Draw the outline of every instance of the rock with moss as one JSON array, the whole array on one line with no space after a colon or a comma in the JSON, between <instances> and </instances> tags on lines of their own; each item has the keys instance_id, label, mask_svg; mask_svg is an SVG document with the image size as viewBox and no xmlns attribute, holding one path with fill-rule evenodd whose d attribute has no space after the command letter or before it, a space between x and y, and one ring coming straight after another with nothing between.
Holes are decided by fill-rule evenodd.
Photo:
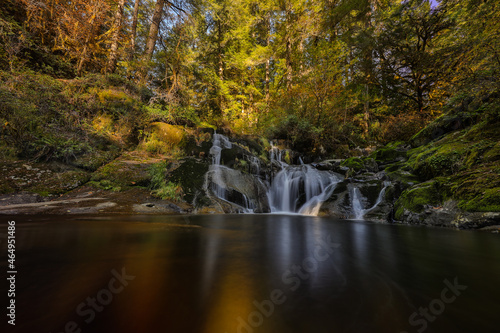
<instances>
[{"instance_id":1,"label":"rock with moss","mask_svg":"<svg viewBox=\"0 0 500 333\"><path fill-rule=\"evenodd\" d=\"M37 193L43 196L53 195L57 195L62 194L77 188L82 185L88 182L90 178L90 174L87 172L79 170L72 170L59 173L55 173L50 179L46 179L42 181L31 187L27 188L27 191Z\"/></svg>"},{"instance_id":2,"label":"rock with moss","mask_svg":"<svg viewBox=\"0 0 500 333\"><path fill-rule=\"evenodd\" d=\"M395 216L396 220L404 220L408 213L409 212L420 213L428 207L439 206L441 202L441 197L437 185L435 181L428 181L411 187L404 191L396 202L395 205Z\"/></svg>"},{"instance_id":3,"label":"rock with moss","mask_svg":"<svg viewBox=\"0 0 500 333\"><path fill-rule=\"evenodd\" d=\"M406 160L407 158L407 148L401 143L397 142L388 145L384 147L378 148L376 151L368 156L372 158L380 165L384 165Z\"/></svg>"},{"instance_id":4,"label":"rock with moss","mask_svg":"<svg viewBox=\"0 0 500 333\"><path fill-rule=\"evenodd\" d=\"M119 152L116 150L103 151L101 150L94 150L86 154L78 157L73 161L69 163L74 166L91 172L96 171L100 167L110 162L119 156Z\"/></svg>"},{"instance_id":5,"label":"rock with moss","mask_svg":"<svg viewBox=\"0 0 500 333\"><path fill-rule=\"evenodd\" d=\"M174 163L169 169L167 173L167 180L173 183L181 185L184 195L184 200L185 200L196 207L203 207L211 204L210 200L207 197L203 188L206 173L209 169L209 163L206 159L202 159L191 157L186 157Z\"/></svg>"},{"instance_id":6,"label":"rock with moss","mask_svg":"<svg viewBox=\"0 0 500 333\"><path fill-rule=\"evenodd\" d=\"M476 117L470 113L465 113L461 113L451 114L446 114L437 119L423 129L415 135L410 139L410 143L413 147L417 147L428 143L441 137L446 134L457 130L466 128L470 126L474 122Z\"/></svg>"},{"instance_id":7,"label":"rock with moss","mask_svg":"<svg viewBox=\"0 0 500 333\"><path fill-rule=\"evenodd\" d=\"M91 181L98 187L106 189L112 189L116 191L126 190L131 187L137 186L144 187L148 187L151 180L151 176L149 172L149 167L157 161L145 159L143 161L142 158L130 156L123 156L101 167L95 172L92 174Z\"/></svg>"}]
</instances>

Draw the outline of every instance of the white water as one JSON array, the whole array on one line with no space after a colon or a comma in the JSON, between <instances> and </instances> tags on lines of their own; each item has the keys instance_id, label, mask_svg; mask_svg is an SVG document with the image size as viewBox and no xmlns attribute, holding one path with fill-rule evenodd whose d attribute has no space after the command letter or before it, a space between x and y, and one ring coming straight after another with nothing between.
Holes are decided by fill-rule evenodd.
<instances>
[{"instance_id":1,"label":"white water","mask_svg":"<svg viewBox=\"0 0 500 333\"><path fill-rule=\"evenodd\" d=\"M385 195L386 188L392 183L385 181L384 186L380 192L374 205L368 209L364 209L363 201L363 197L358 187L353 187L351 193L352 201L351 199L352 212L354 219L359 220L363 220L364 216L369 212L376 208L383 200Z\"/></svg>"},{"instance_id":2,"label":"white water","mask_svg":"<svg viewBox=\"0 0 500 333\"><path fill-rule=\"evenodd\" d=\"M213 145L209 152L212 157L212 163L209 168L209 172L211 173L212 181L210 185L212 192L219 198L227 201L227 191L223 187L219 185L223 182L222 177L221 164L220 166L222 149L226 148L228 149L232 148L232 144L227 137L220 134L214 133L213 140Z\"/></svg>"},{"instance_id":3,"label":"white water","mask_svg":"<svg viewBox=\"0 0 500 333\"><path fill-rule=\"evenodd\" d=\"M299 158L301 165L297 166L290 166L283 161L283 151L271 144L270 157L272 166L276 161L281 168L272 181L271 185L267 184L268 189L267 196L272 213L291 213L317 216L321 205L333 192L337 183L341 181L341 177L331 172L318 170L306 164ZM227 137L220 134L214 134L213 145L210 151L212 162L206 176L205 187L211 191L216 198L235 204L228 199L228 192L224 185L223 170L228 168L221 165L221 150L232 148L232 144ZM253 212L255 205L241 192L243 203L237 205L241 207L243 212L249 213ZM252 174L258 175L260 171L260 160L255 157L250 159ZM262 181L257 176L255 181Z\"/></svg>"},{"instance_id":4,"label":"white water","mask_svg":"<svg viewBox=\"0 0 500 333\"><path fill-rule=\"evenodd\" d=\"M342 179L334 174L327 171L321 171L314 168L309 165L301 165L299 166L288 166L283 168L274 178L267 194L272 213L297 213L305 215L317 215L322 202L324 202L332 193L336 184Z\"/></svg>"}]
</instances>

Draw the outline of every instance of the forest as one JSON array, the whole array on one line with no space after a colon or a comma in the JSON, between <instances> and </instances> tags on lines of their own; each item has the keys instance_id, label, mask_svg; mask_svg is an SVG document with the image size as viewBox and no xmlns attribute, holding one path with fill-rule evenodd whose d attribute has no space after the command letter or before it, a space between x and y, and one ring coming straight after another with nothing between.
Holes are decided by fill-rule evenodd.
<instances>
[{"instance_id":1,"label":"forest","mask_svg":"<svg viewBox=\"0 0 500 333\"><path fill-rule=\"evenodd\" d=\"M371 210L371 219L472 227L498 224L498 216L486 217L478 212L499 212L500 191L500 2L479 0L405 1L367 0L232 0L73 0L5 0L0 10L0 157L3 167L0 190L13 203L16 193L32 192L35 197L22 197L20 202L53 200L62 195L74 196L83 191L114 196L121 192L127 200L140 197L146 206L151 196L173 202L175 212L241 212L241 208L265 212L274 211L272 202L293 177L294 165L312 163L298 188L302 190L309 179L323 179L318 192L294 193L298 201L285 207L295 212L309 199L323 201L307 212L345 218L366 214L378 204L379 214ZM337 178L345 177L342 196L329 192ZM281 169L283 185L272 185ZM473 213L469 223L458 213ZM356 202L352 183L359 191ZM212 185L208 185L211 172L215 177ZM359 215L352 213L357 204Z\"/></svg>"},{"instance_id":2,"label":"forest","mask_svg":"<svg viewBox=\"0 0 500 333\"><path fill-rule=\"evenodd\" d=\"M291 140L298 145L330 152L346 147L365 146L409 138L449 108L497 93L500 64L500 13L498 1L468 0L446 0L435 2L420 0L398 1L374 0L267 0L263 1L241 0L171 0L75 0L6 0L2 6L0 20L0 68L7 73L30 71L61 79L85 78L97 74L108 75L146 90L147 113L174 124L200 124L204 122L240 133L261 134Z\"/></svg>"}]
</instances>

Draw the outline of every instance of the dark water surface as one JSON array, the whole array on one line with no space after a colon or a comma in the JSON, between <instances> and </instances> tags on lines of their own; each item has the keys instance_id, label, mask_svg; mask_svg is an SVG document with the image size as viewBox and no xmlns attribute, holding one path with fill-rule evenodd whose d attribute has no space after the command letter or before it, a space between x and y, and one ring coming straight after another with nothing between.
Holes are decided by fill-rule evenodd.
<instances>
[{"instance_id":1,"label":"dark water surface","mask_svg":"<svg viewBox=\"0 0 500 333\"><path fill-rule=\"evenodd\" d=\"M200 216L60 217L16 217L16 262L17 266L15 331L4 315L0 328L2 332L174 332L220 333L287 332L319 333L324 332L500 332L500 236L494 234L337 220L326 218L268 215L230 215L226 216ZM3 239L0 259L2 276L7 272L6 243ZM8 304L6 292L2 291L2 307Z\"/></svg>"}]
</instances>

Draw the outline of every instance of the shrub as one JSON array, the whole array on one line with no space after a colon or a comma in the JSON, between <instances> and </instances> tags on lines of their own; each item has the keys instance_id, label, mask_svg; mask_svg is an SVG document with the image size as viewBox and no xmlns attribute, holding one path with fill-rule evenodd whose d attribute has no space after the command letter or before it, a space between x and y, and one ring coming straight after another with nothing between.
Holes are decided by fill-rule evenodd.
<instances>
[{"instance_id":1,"label":"shrub","mask_svg":"<svg viewBox=\"0 0 500 333\"><path fill-rule=\"evenodd\" d=\"M172 182L166 180L167 162L161 162L151 165L149 171L151 178L151 194L164 200L168 200L177 202L182 201L183 195L183 191L181 186Z\"/></svg>"}]
</instances>

